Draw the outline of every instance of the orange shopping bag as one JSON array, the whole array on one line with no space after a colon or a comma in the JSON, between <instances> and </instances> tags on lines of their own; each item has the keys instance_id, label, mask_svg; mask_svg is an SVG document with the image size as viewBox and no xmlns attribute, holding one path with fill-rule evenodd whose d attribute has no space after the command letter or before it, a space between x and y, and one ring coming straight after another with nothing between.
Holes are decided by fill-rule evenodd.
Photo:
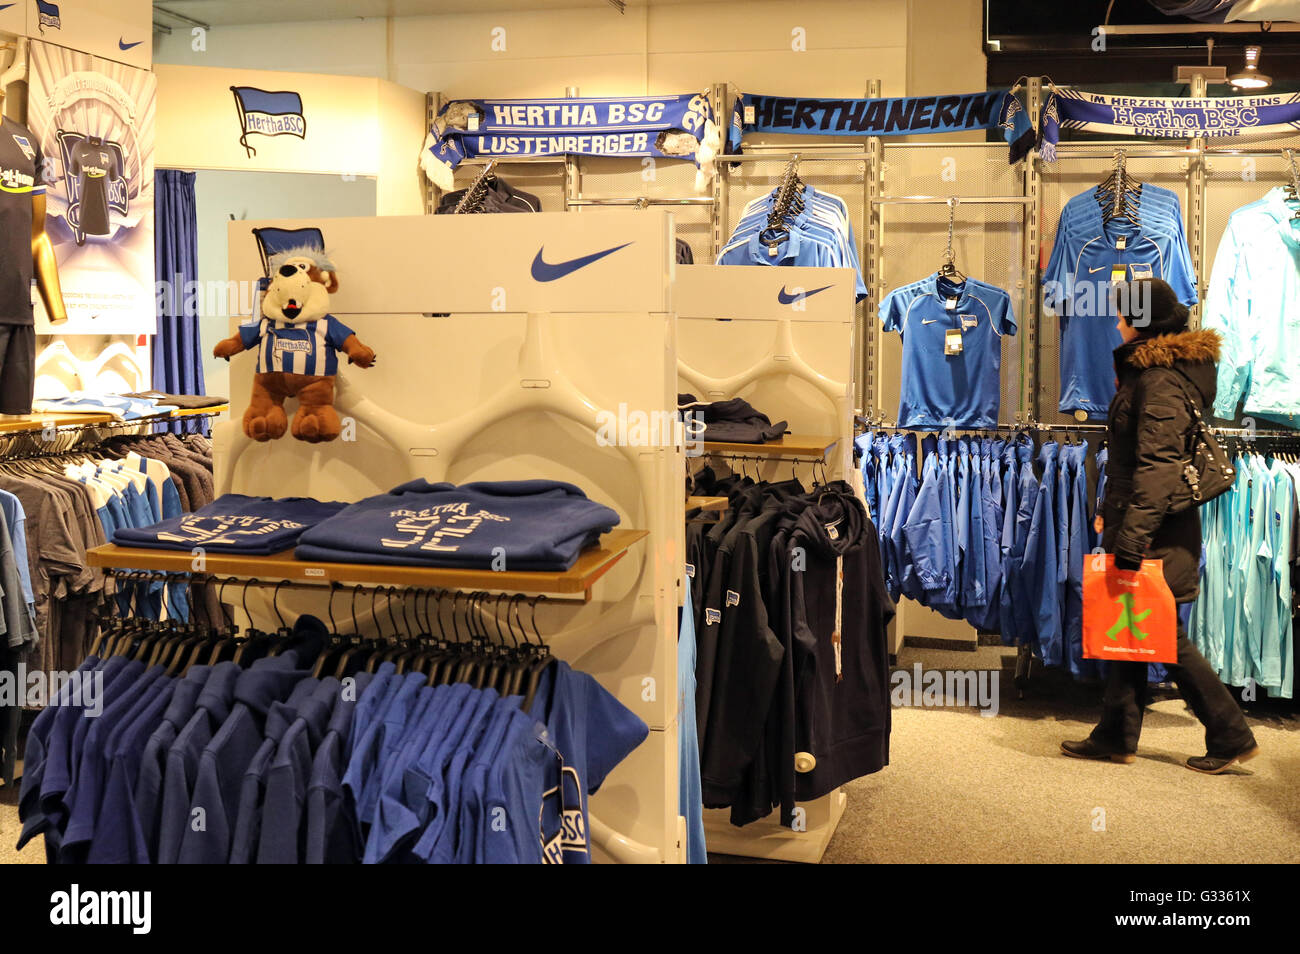
<instances>
[{"instance_id":1,"label":"orange shopping bag","mask_svg":"<svg viewBox=\"0 0 1300 954\"><path fill-rule=\"evenodd\" d=\"M1094 554L1085 559L1083 578L1083 657L1098 660L1176 663L1177 613L1173 596L1164 577L1161 560L1146 560L1134 575L1115 570L1113 554Z\"/></svg>"}]
</instances>

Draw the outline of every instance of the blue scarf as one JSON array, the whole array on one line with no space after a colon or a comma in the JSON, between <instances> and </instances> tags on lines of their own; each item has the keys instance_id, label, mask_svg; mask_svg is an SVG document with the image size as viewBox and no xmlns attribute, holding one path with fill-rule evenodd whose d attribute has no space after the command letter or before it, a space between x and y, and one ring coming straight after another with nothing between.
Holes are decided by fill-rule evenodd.
<instances>
[{"instance_id":1,"label":"blue scarf","mask_svg":"<svg viewBox=\"0 0 1300 954\"><path fill-rule=\"evenodd\" d=\"M1156 138L1224 137L1269 134L1293 134L1300 130L1300 94L1292 93L1224 98L1190 99L1101 94L1070 89L1054 91L1048 98L1043 108L1040 151L1045 160L1054 162L1061 129Z\"/></svg>"},{"instance_id":2,"label":"blue scarf","mask_svg":"<svg viewBox=\"0 0 1300 954\"><path fill-rule=\"evenodd\" d=\"M446 192L454 188L452 172L466 158L495 157L504 159L572 155L613 156L643 156L694 160L702 172L696 183L700 189L713 173L713 159L722 149L721 132L706 94L683 94L669 96L492 100L456 100L442 108L426 140L420 164L432 182Z\"/></svg>"},{"instance_id":3,"label":"blue scarf","mask_svg":"<svg viewBox=\"0 0 1300 954\"><path fill-rule=\"evenodd\" d=\"M748 94L742 97L743 128L746 133L768 133L857 137L892 136L947 133L999 127L1011 148L1010 161L1014 163L1026 155L1034 143L1034 129L1020 101L1011 91L987 91L977 93L916 97L863 99L821 99Z\"/></svg>"}]
</instances>

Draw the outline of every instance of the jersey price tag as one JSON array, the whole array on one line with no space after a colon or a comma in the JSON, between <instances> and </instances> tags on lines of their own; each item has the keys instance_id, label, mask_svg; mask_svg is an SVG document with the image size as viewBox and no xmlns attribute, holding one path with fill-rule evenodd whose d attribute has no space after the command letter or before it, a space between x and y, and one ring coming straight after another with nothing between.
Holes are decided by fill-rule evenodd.
<instances>
[{"instance_id":1,"label":"jersey price tag","mask_svg":"<svg viewBox=\"0 0 1300 954\"><path fill-rule=\"evenodd\" d=\"M1117 241L1116 247L1118 250L1122 250L1126 249L1127 245L1127 236L1120 235Z\"/></svg>"},{"instance_id":2,"label":"jersey price tag","mask_svg":"<svg viewBox=\"0 0 1300 954\"><path fill-rule=\"evenodd\" d=\"M756 113L754 105L745 105L743 108L743 123L751 125L756 122Z\"/></svg>"},{"instance_id":3,"label":"jersey price tag","mask_svg":"<svg viewBox=\"0 0 1300 954\"><path fill-rule=\"evenodd\" d=\"M960 330L956 329L949 329L945 331L944 355L958 355L962 353L963 349L962 335Z\"/></svg>"},{"instance_id":4,"label":"jersey price tag","mask_svg":"<svg viewBox=\"0 0 1300 954\"><path fill-rule=\"evenodd\" d=\"M949 310L950 311L955 310L958 302L958 298L947 298L944 303L945 310Z\"/></svg>"},{"instance_id":5,"label":"jersey price tag","mask_svg":"<svg viewBox=\"0 0 1300 954\"><path fill-rule=\"evenodd\" d=\"M470 113L467 118L467 131L472 133L479 131L479 116L475 113Z\"/></svg>"},{"instance_id":6,"label":"jersey price tag","mask_svg":"<svg viewBox=\"0 0 1300 954\"><path fill-rule=\"evenodd\" d=\"M1127 277L1127 267L1122 264L1117 264L1112 266L1110 279L1112 283L1120 283L1125 281Z\"/></svg>"}]
</instances>

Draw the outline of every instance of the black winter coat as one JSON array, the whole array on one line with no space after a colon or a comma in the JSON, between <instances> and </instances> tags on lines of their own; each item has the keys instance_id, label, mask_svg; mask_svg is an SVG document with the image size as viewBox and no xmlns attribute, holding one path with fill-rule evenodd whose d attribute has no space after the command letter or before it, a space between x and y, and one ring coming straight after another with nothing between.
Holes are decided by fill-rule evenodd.
<instances>
[{"instance_id":1,"label":"black winter coat","mask_svg":"<svg viewBox=\"0 0 1300 954\"><path fill-rule=\"evenodd\" d=\"M1107 482L1103 508L1103 549L1134 562L1144 559L1162 559L1164 574L1177 602L1191 602L1198 594L1201 527L1197 507L1174 514L1166 513L1171 493L1181 482L1193 420L1185 395L1191 395L1202 412L1214 403L1220 339L1215 331L1201 330L1138 339L1115 350L1118 391L1109 408Z\"/></svg>"}]
</instances>

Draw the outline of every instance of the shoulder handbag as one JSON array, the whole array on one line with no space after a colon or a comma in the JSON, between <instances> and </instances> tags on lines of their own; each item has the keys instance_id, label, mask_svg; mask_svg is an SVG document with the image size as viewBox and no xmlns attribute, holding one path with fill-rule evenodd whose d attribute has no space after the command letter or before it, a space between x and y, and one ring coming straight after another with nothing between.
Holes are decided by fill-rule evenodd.
<instances>
[{"instance_id":1,"label":"shoulder handbag","mask_svg":"<svg viewBox=\"0 0 1300 954\"><path fill-rule=\"evenodd\" d=\"M1196 401L1187 388L1193 383L1178 368L1173 368L1179 379L1179 385L1192 418L1182 469L1182 481L1170 497L1168 513L1177 513L1199 506L1221 495L1231 488L1236 476L1235 468L1203 417Z\"/></svg>"}]
</instances>

